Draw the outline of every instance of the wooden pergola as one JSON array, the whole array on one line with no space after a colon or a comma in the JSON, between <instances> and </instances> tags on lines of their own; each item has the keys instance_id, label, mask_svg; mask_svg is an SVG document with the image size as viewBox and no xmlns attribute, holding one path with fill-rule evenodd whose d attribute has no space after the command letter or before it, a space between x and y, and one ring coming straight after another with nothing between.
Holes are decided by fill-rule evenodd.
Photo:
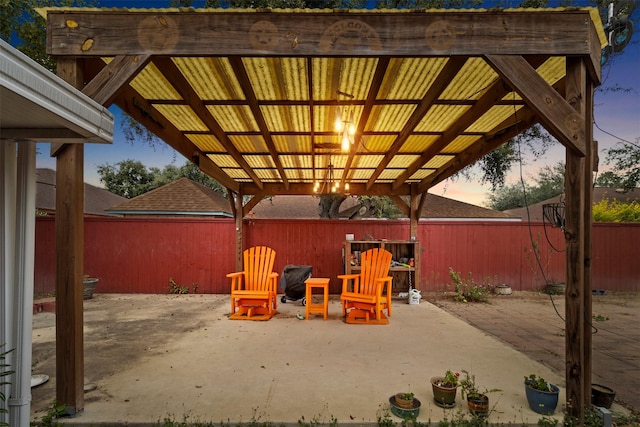
<instances>
[{"instance_id":1,"label":"wooden pergola","mask_svg":"<svg viewBox=\"0 0 640 427\"><path fill-rule=\"evenodd\" d=\"M566 356L567 401L573 414L582 419L590 398L591 374L591 232L591 171L595 155L592 137L593 91L600 82L600 56L606 38L596 9L565 9L461 10L348 10L46 9L48 52L58 59L58 74L105 107L115 104L228 189L236 220L238 263L243 245L242 218L264 195L313 194L315 183L338 184L341 193L390 196L411 220L410 235L416 236L418 219L426 191L538 122L566 147L566 237L567 241ZM57 205L70 207L57 215L57 355L57 401L74 414L83 410L82 273L82 147L62 144L51 148L58 161ZM332 127L337 115L355 128L342 147L343 134ZM253 196L243 207L243 196ZM408 205L401 196L410 196Z\"/></svg>"}]
</instances>

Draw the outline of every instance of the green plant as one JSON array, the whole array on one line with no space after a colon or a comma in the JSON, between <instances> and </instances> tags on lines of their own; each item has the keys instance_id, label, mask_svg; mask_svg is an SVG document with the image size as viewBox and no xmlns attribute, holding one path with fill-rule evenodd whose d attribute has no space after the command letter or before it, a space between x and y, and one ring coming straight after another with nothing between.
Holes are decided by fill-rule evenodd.
<instances>
[{"instance_id":1,"label":"green plant","mask_svg":"<svg viewBox=\"0 0 640 427\"><path fill-rule=\"evenodd\" d=\"M594 321L598 321L599 322L609 320L609 318L605 316L601 315L593 315L592 317Z\"/></svg>"},{"instance_id":2,"label":"green plant","mask_svg":"<svg viewBox=\"0 0 640 427\"><path fill-rule=\"evenodd\" d=\"M172 294L190 294L189 287L185 285L185 286L178 285L176 281L172 278L170 278L169 281L169 293ZM198 288L198 284L196 283L192 283L192 291L194 294L197 293Z\"/></svg>"},{"instance_id":3,"label":"green plant","mask_svg":"<svg viewBox=\"0 0 640 427\"><path fill-rule=\"evenodd\" d=\"M459 274L461 273L455 272L450 266L449 271L450 277L454 284L456 295L454 296L454 300L460 302L487 302L491 290L489 283L477 284L474 280L470 272L466 278L464 278Z\"/></svg>"},{"instance_id":4,"label":"green plant","mask_svg":"<svg viewBox=\"0 0 640 427\"><path fill-rule=\"evenodd\" d=\"M524 377L525 384L530 387L537 390L549 392L552 390L548 382L544 378L534 375L536 374L532 374Z\"/></svg>"},{"instance_id":5,"label":"green plant","mask_svg":"<svg viewBox=\"0 0 640 427\"><path fill-rule=\"evenodd\" d=\"M5 409L4 403L6 400L6 395L2 392L3 386L11 384L8 382L1 379L10 375L14 373L14 371L8 369L12 366L4 362L7 356L12 350L8 350L0 353L0 413L9 413L6 407ZM5 427L9 424L0 421L0 426ZM4 348L4 343L1 347L0 348Z\"/></svg>"},{"instance_id":6,"label":"green plant","mask_svg":"<svg viewBox=\"0 0 640 427\"><path fill-rule=\"evenodd\" d=\"M400 397L403 399L408 400L413 400L414 398L414 393L408 392L404 392L406 393L400 393Z\"/></svg>"},{"instance_id":7,"label":"green plant","mask_svg":"<svg viewBox=\"0 0 640 427\"><path fill-rule=\"evenodd\" d=\"M463 399L466 397L467 399L472 398L477 398L483 395L486 395L490 393L502 391L496 388L492 389L482 388L482 389L478 387L475 381L475 375L470 373L466 370L461 370L465 377L461 381L460 379L461 392Z\"/></svg>"},{"instance_id":8,"label":"green plant","mask_svg":"<svg viewBox=\"0 0 640 427\"><path fill-rule=\"evenodd\" d=\"M552 417L546 416L544 416L538 420L537 425L541 427L556 427L559 421L556 419Z\"/></svg>"},{"instance_id":9,"label":"green plant","mask_svg":"<svg viewBox=\"0 0 640 427\"><path fill-rule=\"evenodd\" d=\"M66 410L66 404L58 405L54 399L47 408L46 414L42 417L40 421L39 426L44 427L56 427L61 425L53 421L64 415Z\"/></svg>"},{"instance_id":10,"label":"green plant","mask_svg":"<svg viewBox=\"0 0 640 427\"><path fill-rule=\"evenodd\" d=\"M444 377L444 381L441 386L450 387L457 387L460 374L458 372L454 372L450 370L447 370Z\"/></svg>"}]
</instances>

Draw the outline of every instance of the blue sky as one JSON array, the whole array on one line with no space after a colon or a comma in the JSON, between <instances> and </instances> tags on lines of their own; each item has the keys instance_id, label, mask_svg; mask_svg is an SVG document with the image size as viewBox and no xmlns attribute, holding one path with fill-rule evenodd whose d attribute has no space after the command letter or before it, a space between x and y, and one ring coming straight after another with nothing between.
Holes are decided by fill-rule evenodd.
<instances>
[{"instance_id":1,"label":"blue sky","mask_svg":"<svg viewBox=\"0 0 640 427\"><path fill-rule=\"evenodd\" d=\"M637 28L630 43L622 55L615 56L602 70L603 84L596 89L594 105L594 139L599 142L600 171L607 170L605 150L612 148L618 141L617 137L634 143L640 136L640 29ZM116 116L114 140L113 145L99 144L85 144L85 181L94 185L101 186L97 172L97 166L107 163L113 164L126 159L140 160L145 166L162 168L170 164L181 166L187 161L166 144L155 147L150 147L144 143L129 144L125 141L120 124L121 111L113 106L111 110ZM456 181L446 181L428 191L435 194L478 205L484 205L490 190L490 185L482 185L475 179L472 183L462 178ZM528 159L522 168L522 176L527 180L532 180L543 165L552 165L565 160L565 149L559 144L540 159ZM158 7L159 2L155 0L103 0L99 3L105 7ZM49 157L49 144L39 144L39 153L37 157L37 167L45 167L55 169L55 159ZM507 179L507 183L519 182L520 177L520 167L515 164ZM618 86L629 91L608 92L602 89ZM165 6L169 1L159 3Z\"/></svg>"}]
</instances>

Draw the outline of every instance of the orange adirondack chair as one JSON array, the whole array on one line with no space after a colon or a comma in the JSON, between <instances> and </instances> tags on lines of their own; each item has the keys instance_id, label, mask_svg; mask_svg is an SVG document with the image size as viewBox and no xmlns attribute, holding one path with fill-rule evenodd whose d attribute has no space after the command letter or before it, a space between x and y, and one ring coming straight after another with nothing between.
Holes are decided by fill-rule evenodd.
<instances>
[{"instance_id":1,"label":"orange adirondack chair","mask_svg":"<svg viewBox=\"0 0 640 427\"><path fill-rule=\"evenodd\" d=\"M277 304L276 300L277 292L277 283L278 273L273 271L276 252L271 248L263 246L259 246L246 249L243 253L243 261L244 271L226 274L231 280L231 319L269 320L276 312Z\"/></svg>"},{"instance_id":2,"label":"orange adirondack chair","mask_svg":"<svg viewBox=\"0 0 640 427\"><path fill-rule=\"evenodd\" d=\"M388 319L391 315L391 297L392 277L388 276L392 257L390 252L380 248L374 248L361 253L361 269L359 274L351 274L339 275L338 278L343 280L343 286L341 296L343 317L347 323L382 324L388 324ZM382 313L386 309L387 314Z\"/></svg>"}]
</instances>

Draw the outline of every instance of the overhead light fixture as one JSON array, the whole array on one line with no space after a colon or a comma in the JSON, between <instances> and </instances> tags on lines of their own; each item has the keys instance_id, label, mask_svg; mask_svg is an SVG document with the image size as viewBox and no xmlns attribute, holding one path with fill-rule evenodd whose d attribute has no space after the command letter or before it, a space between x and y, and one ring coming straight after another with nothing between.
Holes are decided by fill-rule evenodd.
<instances>
[{"instance_id":1,"label":"overhead light fixture","mask_svg":"<svg viewBox=\"0 0 640 427\"><path fill-rule=\"evenodd\" d=\"M314 181L313 194L349 194L349 183L345 183L344 187L341 191L341 183L340 179L336 178L334 175L335 168L331 161L331 157L329 157L329 162L325 173L323 179Z\"/></svg>"},{"instance_id":2,"label":"overhead light fixture","mask_svg":"<svg viewBox=\"0 0 640 427\"><path fill-rule=\"evenodd\" d=\"M339 97L342 96L350 98L354 98L354 96L345 92L337 91L338 97L338 103L335 122L334 130L340 140L340 144L342 151L349 151L355 140L356 126L354 118L354 111L349 107L342 108L339 103L340 101Z\"/></svg>"}]
</instances>

